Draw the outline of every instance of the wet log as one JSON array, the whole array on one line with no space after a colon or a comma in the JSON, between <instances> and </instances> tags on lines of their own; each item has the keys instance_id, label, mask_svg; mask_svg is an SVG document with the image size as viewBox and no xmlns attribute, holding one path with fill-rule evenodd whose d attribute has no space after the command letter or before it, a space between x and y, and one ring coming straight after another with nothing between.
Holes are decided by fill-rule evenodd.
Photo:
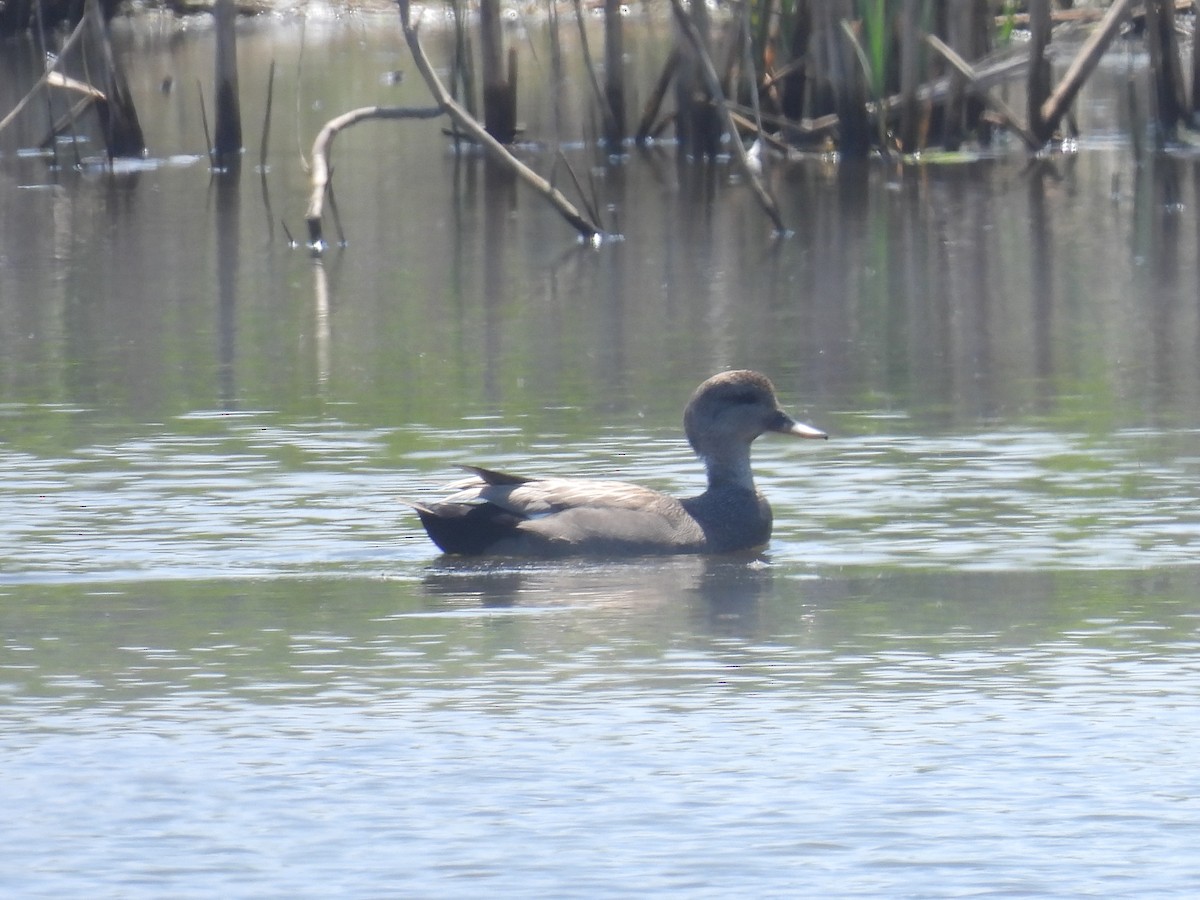
<instances>
[{"instance_id":1,"label":"wet log","mask_svg":"<svg viewBox=\"0 0 1200 900\"><path fill-rule=\"evenodd\" d=\"M1119 31L1121 23L1127 15L1133 0L1116 0L1104 15L1099 24L1091 33L1072 61L1063 77L1051 95L1045 99L1037 116L1048 132L1052 133L1082 87Z\"/></svg>"},{"instance_id":2,"label":"wet log","mask_svg":"<svg viewBox=\"0 0 1200 900\"><path fill-rule=\"evenodd\" d=\"M435 100L456 125L483 148L490 156L543 196L576 230L584 239L594 242L603 237L602 229L579 212L558 189L517 159L456 101L449 94L434 70L419 40L416 28L411 21L410 0L396 0L404 35L415 64Z\"/></svg>"},{"instance_id":3,"label":"wet log","mask_svg":"<svg viewBox=\"0 0 1200 900\"><path fill-rule=\"evenodd\" d=\"M332 169L330 162L333 139L344 129L363 121L375 119L423 119L439 117L446 111L441 107L421 108L393 107L363 107L345 113L330 120L323 126L314 142L311 153L310 196L305 218L308 230L308 247L319 252L325 245L322 228L324 202L329 189Z\"/></svg>"}]
</instances>

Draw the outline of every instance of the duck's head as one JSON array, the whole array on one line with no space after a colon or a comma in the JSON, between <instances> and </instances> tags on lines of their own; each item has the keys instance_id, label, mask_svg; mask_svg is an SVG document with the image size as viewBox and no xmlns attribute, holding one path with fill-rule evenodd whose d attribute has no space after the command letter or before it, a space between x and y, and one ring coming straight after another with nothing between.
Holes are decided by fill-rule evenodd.
<instances>
[{"instance_id":1,"label":"duck's head","mask_svg":"<svg viewBox=\"0 0 1200 900\"><path fill-rule=\"evenodd\" d=\"M765 432L774 432L805 438L827 438L824 432L796 421L780 408L773 385L765 375L749 370L732 370L715 375L704 382L696 389L685 410L684 427L689 442L699 456L710 462L728 459L732 455L746 454L751 443Z\"/></svg>"}]
</instances>

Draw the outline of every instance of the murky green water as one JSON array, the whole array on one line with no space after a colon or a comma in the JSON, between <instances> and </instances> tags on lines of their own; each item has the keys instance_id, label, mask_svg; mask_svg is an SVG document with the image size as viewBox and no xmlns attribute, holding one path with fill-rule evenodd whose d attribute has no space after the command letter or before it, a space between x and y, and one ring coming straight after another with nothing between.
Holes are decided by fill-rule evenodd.
<instances>
[{"instance_id":1,"label":"murky green water","mask_svg":"<svg viewBox=\"0 0 1200 900\"><path fill-rule=\"evenodd\" d=\"M432 124L369 125L338 138L335 183L349 246L318 261L284 244L281 221L299 235L306 190L296 156L328 115L371 102L424 104L421 86L380 77L406 64L383 22L358 20L310 28L301 73L279 83L266 198L251 164L238 180L209 177L194 91L159 91L164 73L185 84L209 63L205 36L140 41L131 74L158 164L133 173L49 172L43 160L0 154L0 760L0 887L13 896L763 896L1191 896L1198 879L1200 692L1200 375L1195 160L1179 154L1138 171L1104 126L1102 103L1080 109L1092 147L1028 170L1019 154L962 166L834 172L815 162L775 173L793 238L771 245L760 213L722 173L706 184L661 152L592 172L626 239L597 252L576 247L567 229L525 194L452 157ZM766 559L503 564L441 560L399 499L435 494L462 460L528 471L627 478L685 494L701 477L680 437L680 407L699 379L732 364L770 372L788 408L832 433L827 445L763 439L755 463L777 519ZM298 27L248 30L242 85L264 85L267 61L298 71ZM533 90L523 112L533 136L554 134L550 105ZM261 116L261 91L248 90L248 120Z\"/></svg>"}]
</instances>

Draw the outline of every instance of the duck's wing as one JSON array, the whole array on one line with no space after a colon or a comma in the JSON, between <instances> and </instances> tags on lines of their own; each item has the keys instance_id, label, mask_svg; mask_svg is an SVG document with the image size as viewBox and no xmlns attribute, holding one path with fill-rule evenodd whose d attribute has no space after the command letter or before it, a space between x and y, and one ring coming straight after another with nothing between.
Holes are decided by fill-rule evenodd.
<instances>
[{"instance_id":1,"label":"duck's wing","mask_svg":"<svg viewBox=\"0 0 1200 900\"><path fill-rule=\"evenodd\" d=\"M694 551L703 541L703 532L678 501L659 492L625 482L567 478L527 478L469 466L472 476L453 485L456 491L435 505L414 504L432 538L448 553L509 553L523 555L669 553Z\"/></svg>"},{"instance_id":2,"label":"duck's wing","mask_svg":"<svg viewBox=\"0 0 1200 900\"><path fill-rule=\"evenodd\" d=\"M522 519L535 519L572 510L621 510L634 512L656 510L675 501L655 490L625 482L574 478L527 478L475 467L464 467L475 473L474 477L462 480L451 486L456 491L441 502L452 504L488 503Z\"/></svg>"}]
</instances>

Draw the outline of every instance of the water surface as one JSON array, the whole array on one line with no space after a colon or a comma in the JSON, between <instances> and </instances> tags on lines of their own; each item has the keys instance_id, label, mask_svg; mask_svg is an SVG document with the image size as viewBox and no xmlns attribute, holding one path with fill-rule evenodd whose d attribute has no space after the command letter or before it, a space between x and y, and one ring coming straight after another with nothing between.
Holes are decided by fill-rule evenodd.
<instances>
[{"instance_id":1,"label":"water surface","mask_svg":"<svg viewBox=\"0 0 1200 900\"><path fill-rule=\"evenodd\" d=\"M772 176L793 235L780 241L728 171L677 165L668 146L613 164L580 141L586 84L573 70L550 97L544 76L526 81L527 159L548 171L558 138L625 240L591 251L526 193L451 150L433 123L368 124L338 137L335 183L347 245L316 259L286 243L284 225L298 236L307 191L297 158L326 117L366 103L426 104L421 85L385 77L407 65L390 18L308 24L278 22L245 30L242 85L263 86L271 57L282 74L265 180L254 137L239 178L208 172L194 82L212 57L205 33L130 32L124 48L152 151L148 162L111 174L0 148L0 800L0 886L12 896L730 896L1191 896L1199 878L1200 792L1190 749L1199 742L1200 320L1195 160L1180 152L1135 165L1103 94L1080 102L1081 151L1032 163L1005 145L965 166L837 168L820 158L780 168ZM503 563L441 559L401 500L435 496L463 461L522 471L631 479L682 494L700 490L703 478L681 437L681 405L699 380L728 365L768 371L789 410L832 433L828 443L761 440L755 466L777 513L774 540L764 558ZM4 55L0 92L24 76L16 52ZM1120 56L1105 64L1118 84L1143 62ZM246 88L247 121L261 121L264 89Z\"/></svg>"}]
</instances>

